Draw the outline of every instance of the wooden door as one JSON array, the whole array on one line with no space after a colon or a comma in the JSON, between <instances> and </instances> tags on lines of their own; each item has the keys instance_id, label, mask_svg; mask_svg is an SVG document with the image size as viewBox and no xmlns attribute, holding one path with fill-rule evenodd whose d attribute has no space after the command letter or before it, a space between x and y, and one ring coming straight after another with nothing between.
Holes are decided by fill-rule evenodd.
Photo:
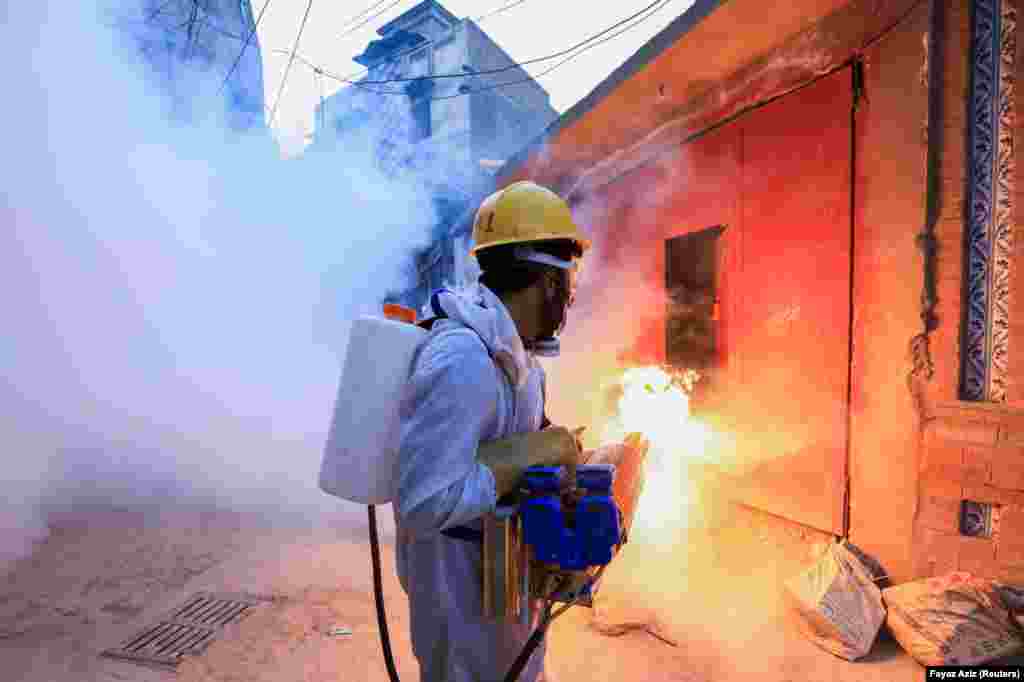
<instances>
[{"instance_id":1,"label":"wooden door","mask_svg":"<svg viewBox=\"0 0 1024 682\"><path fill-rule=\"evenodd\" d=\"M736 491L740 501L803 524L842 536L846 531L847 425L850 348L851 276L851 70L843 69L742 118L740 281L742 294L736 332L736 350L741 364L739 398L748 427L743 430L742 452L749 466Z\"/></svg>"}]
</instances>

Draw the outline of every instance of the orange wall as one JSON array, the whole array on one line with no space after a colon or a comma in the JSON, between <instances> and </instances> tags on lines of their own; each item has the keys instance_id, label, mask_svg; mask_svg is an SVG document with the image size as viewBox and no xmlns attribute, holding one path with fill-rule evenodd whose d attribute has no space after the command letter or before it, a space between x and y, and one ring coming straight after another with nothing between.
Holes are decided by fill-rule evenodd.
<instances>
[{"instance_id":1,"label":"orange wall","mask_svg":"<svg viewBox=\"0 0 1024 682\"><path fill-rule=\"evenodd\" d=\"M922 330L919 314L923 277L922 259L914 240L925 224L927 142L924 135L928 111L928 88L921 75L925 59L922 37L928 30L928 5L923 3L913 14L864 53L865 94L856 116L855 230L853 293L854 318L851 384L850 495L850 539L881 560L887 571L899 580L912 577L913 520L917 498L918 421L907 383L907 349L911 338Z\"/></svg>"},{"instance_id":2,"label":"orange wall","mask_svg":"<svg viewBox=\"0 0 1024 682\"><path fill-rule=\"evenodd\" d=\"M962 318L963 252L966 171L967 111L969 89L970 39L970 15L968 3L934 1L942 13L943 39L941 43L942 75L941 91L935 94L940 98L942 117L941 126L932 133L938 137L933 142L939 145L939 215L935 230L938 244L937 263L937 303L935 311L939 327L931 336L931 348L935 374L928 387L928 396L932 404L956 399L958 395L960 360L960 326Z\"/></svg>"}]
</instances>

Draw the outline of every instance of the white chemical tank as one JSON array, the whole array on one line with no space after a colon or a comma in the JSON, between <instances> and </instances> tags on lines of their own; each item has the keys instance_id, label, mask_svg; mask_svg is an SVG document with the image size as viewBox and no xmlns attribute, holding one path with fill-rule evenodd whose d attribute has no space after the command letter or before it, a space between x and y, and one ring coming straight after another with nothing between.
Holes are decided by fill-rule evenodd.
<instances>
[{"instance_id":1,"label":"white chemical tank","mask_svg":"<svg viewBox=\"0 0 1024 682\"><path fill-rule=\"evenodd\" d=\"M427 336L427 331L411 323L415 318L413 311L395 306L385 306L386 314L394 319L364 316L353 322L331 424L320 471L319 487L331 495L362 504L384 504L393 500L399 439L399 408L405 387L411 374L411 364L416 350Z\"/></svg>"}]
</instances>

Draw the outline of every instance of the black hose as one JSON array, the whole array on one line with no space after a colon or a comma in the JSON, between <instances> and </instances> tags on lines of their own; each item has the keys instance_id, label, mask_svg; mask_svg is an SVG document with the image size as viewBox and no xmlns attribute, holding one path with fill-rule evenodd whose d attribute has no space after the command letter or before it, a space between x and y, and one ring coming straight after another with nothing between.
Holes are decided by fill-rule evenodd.
<instances>
[{"instance_id":1,"label":"black hose","mask_svg":"<svg viewBox=\"0 0 1024 682\"><path fill-rule=\"evenodd\" d=\"M503 682L515 682L519 677L533 653L543 640L547 627L547 622L542 622L533 632L522 650L505 677Z\"/></svg>"},{"instance_id":2,"label":"black hose","mask_svg":"<svg viewBox=\"0 0 1024 682\"><path fill-rule=\"evenodd\" d=\"M367 505L376 608L381 643L390 682L400 682L392 652L384 605L378 531L374 505ZM534 631L505 677L503 682L516 682L533 653L543 640L549 620L545 617Z\"/></svg>"},{"instance_id":3,"label":"black hose","mask_svg":"<svg viewBox=\"0 0 1024 682\"><path fill-rule=\"evenodd\" d=\"M381 642L388 674L391 682L400 682L392 653L384 605L378 531L374 505L368 505L368 517L376 608Z\"/></svg>"}]
</instances>

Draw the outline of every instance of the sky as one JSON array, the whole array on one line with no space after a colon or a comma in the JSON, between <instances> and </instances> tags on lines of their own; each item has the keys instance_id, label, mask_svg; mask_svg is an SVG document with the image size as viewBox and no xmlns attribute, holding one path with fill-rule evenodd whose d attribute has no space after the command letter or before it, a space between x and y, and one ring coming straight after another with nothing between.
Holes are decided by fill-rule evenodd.
<instances>
[{"instance_id":1,"label":"sky","mask_svg":"<svg viewBox=\"0 0 1024 682\"><path fill-rule=\"evenodd\" d=\"M609 27L650 5L652 0L632 0L610 3L588 0L446 0L441 4L455 16L476 18L509 7L478 22L483 30L518 62L555 53ZM361 67L352 61L376 36L376 29L418 4L421 0L350 0L330 2L313 0L297 54L332 74L361 76ZM585 52L539 79L551 96L551 105L561 114L584 97L648 41L691 6L694 0L668 0L637 18L635 27ZM314 109L320 97L327 97L344 85L316 72L296 59L286 82L273 126L285 152L300 149L305 137L313 131ZM257 31L263 53L265 88L268 107L273 108L308 1L304 0L252 0L254 16L259 16L266 2L270 2ZM527 66L531 76L552 67L559 59ZM366 20L387 7L379 16Z\"/></svg>"}]
</instances>

